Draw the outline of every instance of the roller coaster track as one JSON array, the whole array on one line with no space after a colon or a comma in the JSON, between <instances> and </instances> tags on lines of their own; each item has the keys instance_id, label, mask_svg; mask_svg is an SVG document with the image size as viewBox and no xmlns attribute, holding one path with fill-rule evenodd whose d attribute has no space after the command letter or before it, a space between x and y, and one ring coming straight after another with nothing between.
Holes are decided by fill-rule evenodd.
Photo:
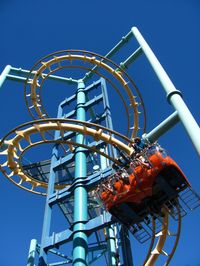
<instances>
[{"instance_id":1,"label":"roller coaster track","mask_svg":"<svg viewBox=\"0 0 200 266\"><path fill-rule=\"evenodd\" d=\"M119 133L96 124L74 120L66 119L45 119L37 121L33 121L22 125L16 128L6 135L1 141L0 145L5 147L5 143L7 144L6 148L0 153L1 157L3 156L4 161L1 165L0 168L4 175L19 187L34 193L44 195L44 193L37 191L38 187L47 188L47 183L37 180L36 180L25 172L21 164L21 158L26 151L32 147L46 143L62 143L68 145L72 151L74 146L80 146L98 153L118 164L116 158L110 156L94 147L90 147L84 144L79 144L74 141L68 140L64 140L65 133L70 132L82 133L86 136L91 136L95 140L102 140L108 144L115 145L118 147L130 156L133 150L133 148L129 146L131 140L126 144L112 135L115 135L127 142L128 138L120 134ZM48 134L51 130L60 131L61 139L57 140L52 139L52 135ZM55 189L61 189L64 185L57 185ZM16 175L21 179L17 182L14 178ZM31 188L27 188L26 184L31 185ZM14 138L9 138L9 137L14 134ZM37 134L37 141L35 139Z\"/></svg>"},{"instance_id":2,"label":"roller coaster track","mask_svg":"<svg viewBox=\"0 0 200 266\"><path fill-rule=\"evenodd\" d=\"M90 136L96 141L102 141L110 145L117 147L129 156L132 154L133 150L132 146L133 138L137 136L137 132L140 127L145 133L146 127L146 114L142 97L138 88L133 80L125 71L112 61L107 58L91 52L80 50L64 50L48 55L37 62L30 71L24 89L25 101L30 114L35 120L21 125L10 131L0 142L0 169L7 178L16 185L21 188L32 193L45 196L47 188L48 182L43 181L36 179L25 171L22 164L22 160L25 153L32 148L44 144L61 144L64 148L66 145L73 154L75 147L82 147L97 153L107 158L116 164L120 164L114 156L110 155L94 146L89 146L84 143L78 143L73 139L65 139L66 134L69 132L81 133L85 136ZM62 69L79 69L87 72L86 75L94 74L105 79L108 84L117 92L124 106L127 119L127 131L126 136L97 124L70 119L51 119L42 102L42 87L49 76ZM155 223L153 220L153 234L147 256L143 265L146 266L154 265L160 255L168 256L165 265L168 265L176 249L180 235L181 221L181 216L179 215L177 232L174 234L169 233L169 220L168 213L165 212L164 222L160 233L155 234ZM175 242L170 255L164 251L164 246L168 237L175 236ZM70 185L67 183L63 185L58 183L54 188L61 189ZM143 116L143 125L139 125L139 115L141 112ZM59 131L60 138L54 139L54 131ZM132 94L134 90L136 95Z\"/></svg>"},{"instance_id":3,"label":"roller coaster track","mask_svg":"<svg viewBox=\"0 0 200 266\"><path fill-rule=\"evenodd\" d=\"M170 217L167 211L163 208L163 212L165 213L165 216L163 220L162 230L157 234L155 234L155 222L153 219L153 235L150 244L148 252L143 264L143 266L154 266L160 255L161 255L167 258L164 264L161 265L168 266L176 250L179 241L181 229L181 216L179 211L177 223L177 228L175 233L170 232L169 225L169 221ZM173 244L173 248L172 246L171 252L166 252L164 249L165 243L166 245L167 240L171 240L172 238L174 239Z\"/></svg>"},{"instance_id":4,"label":"roller coaster track","mask_svg":"<svg viewBox=\"0 0 200 266\"><path fill-rule=\"evenodd\" d=\"M109 59L94 53L82 50L64 50L66 51L61 51L48 55L37 62L30 71L25 87L24 95L27 107L31 116L35 119L41 118L41 119L49 117L48 113L42 103L41 91L44 83L47 78L54 73L62 69L80 69L90 71L98 76L103 77L119 95L124 105L128 121L127 130L127 134L128 136L131 128L133 129L130 136L132 138L136 136L139 127L146 131L146 114L142 97L139 90L134 82L127 73L116 64ZM143 122L143 126L139 126L139 114L142 113L144 117ZM97 66L99 70L93 70L92 66ZM127 98L125 99L122 92L125 92ZM84 65L76 65L77 62L80 62ZM140 102L136 101L136 95L137 95ZM140 112L139 106L143 107ZM132 91L136 91L134 96ZM133 121L129 121L132 116ZM71 62L75 62L73 66ZM110 78L106 77L107 74Z\"/></svg>"}]
</instances>

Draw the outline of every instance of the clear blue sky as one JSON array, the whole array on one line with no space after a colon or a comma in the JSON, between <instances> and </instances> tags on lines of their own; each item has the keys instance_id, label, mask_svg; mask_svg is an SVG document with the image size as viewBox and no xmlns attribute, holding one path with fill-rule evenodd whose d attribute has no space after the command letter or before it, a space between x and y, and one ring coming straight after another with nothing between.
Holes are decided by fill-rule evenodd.
<instances>
[{"instance_id":1,"label":"clear blue sky","mask_svg":"<svg viewBox=\"0 0 200 266\"><path fill-rule=\"evenodd\" d=\"M199 100L200 96L199 88L200 80L199 70L200 66L200 35L199 31L200 19L200 4L198 0L174 0L162 1L154 0L150 1L146 0L136 1L132 0L122 1L97 1L91 0L79 1L28 0L0 0L0 9L1 40L0 45L0 72L8 64L26 69L30 69L38 59L54 51L65 49L83 49L104 55L125 35L129 32L132 26L137 26L147 40L178 89L182 91L185 100L198 122L200 122ZM40 241L44 207L44 199L21 190L13 185L1 173L0 186L1 233L0 254L0 266L20 266L25 265L28 252L30 239L36 238ZM143 62L135 69L135 79L140 86L147 110L147 130L151 129L174 111L165 100L165 96L148 65ZM199 159L182 126L178 125L162 138L159 142L168 149L174 159L178 162L196 191L200 193L199 166ZM0 138L4 136L9 130L22 123L31 120L25 107L23 96L23 84L6 81L0 92L1 101L0 108L1 129ZM176 266L195 266L200 265L199 238L200 232L199 226L200 216L199 209L183 218L182 234L178 248L171 265ZM133 256L137 257L134 248L145 256L145 248L133 240ZM53 104L53 100L49 94L49 105Z\"/></svg>"}]
</instances>

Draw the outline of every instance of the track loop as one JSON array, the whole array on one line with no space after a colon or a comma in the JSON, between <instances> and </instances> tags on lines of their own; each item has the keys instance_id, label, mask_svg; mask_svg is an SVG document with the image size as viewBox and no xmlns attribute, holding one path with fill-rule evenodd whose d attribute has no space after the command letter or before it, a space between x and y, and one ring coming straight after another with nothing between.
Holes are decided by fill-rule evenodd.
<instances>
[{"instance_id":1,"label":"track loop","mask_svg":"<svg viewBox=\"0 0 200 266\"><path fill-rule=\"evenodd\" d=\"M1 165L1 170L5 176L18 186L28 191L38 194L44 195L46 193L40 189L46 190L48 182L48 180L44 181L37 179L30 175L23 169L22 162L23 155L31 148L43 144L57 143L67 145L69 150L73 152L74 147L80 146L98 153L104 156L113 162L118 163L117 159L110 156L93 146L91 147L83 143L76 143L75 139L65 139L65 135L69 132L80 133L99 141L100 140L108 144L117 146L129 156L133 150L129 145L131 141L126 137L116 132L96 124L74 120L66 119L43 119L45 120L32 121L14 129L3 138L0 144L2 148L2 152L0 153ZM60 132L60 138L56 140L52 137L53 134L48 133L58 131ZM70 184L66 183L59 184L59 180L56 185L56 189L60 189Z\"/></svg>"},{"instance_id":2,"label":"track loop","mask_svg":"<svg viewBox=\"0 0 200 266\"><path fill-rule=\"evenodd\" d=\"M146 115L142 98L139 90L133 81L128 75L127 73L111 60L97 54L80 50L67 50L54 53L47 56L38 61L30 71L25 87L25 99L29 112L34 119L41 119L48 118L49 115L42 103L42 98L41 94L44 83L48 78L52 74L63 69L67 70L74 69L78 69L83 70L104 78L109 84L119 95L125 108L127 117L127 136L132 137L136 137L138 128L142 128L144 132L146 128ZM142 112L143 116L141 124L139 126L139 114ZM92 70L93 66L98 66L98 70ZM132 127L132 132L129 131Z\"/></svg>"}]
</instances>

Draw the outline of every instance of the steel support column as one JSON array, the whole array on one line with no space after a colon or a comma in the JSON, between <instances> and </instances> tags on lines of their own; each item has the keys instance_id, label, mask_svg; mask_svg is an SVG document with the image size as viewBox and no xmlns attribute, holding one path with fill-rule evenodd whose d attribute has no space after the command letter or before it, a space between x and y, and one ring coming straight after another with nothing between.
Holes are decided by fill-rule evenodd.
<instances>
[{"instance_id":1,"label":"steel support column","mask_svg":"<svg viewBox=\"0 0 200 266\"><path fill-rule=\"evenodd\" d=\"M107 237L108 249L108 254L109 266L115 266L117 265L116 246L116 242L115 244L116 239L115 238L114 225L111 225L106 228ZM100 156L101 170L103 170L107 168L107 158L103 157L105 156ZM100 150L105 152L105 148L104 148Z\"/></svg>"},{"instance_id":2,"label":"steel support column","mask_svg":"<svg viewBox=\"0 0 200 266\"><path fill-rule=\"evenodd\" d=\"M47 237L49 237L50 233L51 220L52 214L52 207L49 203L49 197L50 199L53 193L54 193L54 189L56 177L56 173L54 169L54 166L57 161L58 157L58 144L56 144L53 149L52 152L51 164L50 169L48 184L47 195L46 200L44 217L42 233L41 243L39 259L39 266L46 266L47 264L47 251L44 250L44 245L45 247ZM59 105L58 112L57 118L58 116L58 118L62 116L62 109ZM54 138L56 139L59 138L60 134L60 131L56 131L55 134Z\"/></svg>"},{"instance_id":3,"label":"steel support column","mask_svg":"<svg viewBox=\"0 0 200 266\"><path fill-rule=\"evenodd\" d=\"M77 147L75 151L75 180L79 180L79 184L75 187L74 192L74 225L73 229L74 233L73 240L73 266L84 266L88 265L88 247L87 234L84 232L85 228L85 224L88 219L87 196L87 191L81 181L82 179L86 178L87 173L86 168L86 154L85 150L81 147ZM86 96L84 91L85 87L83 82L81 79L78 83L77 96L77 110L76 108L77 116L77 120L86 121L86 113L84 105L86 101ZM76 142L81 144L85 143L85 136L82 134L77 134L76 138Z\"/></svg>"},{"instance_id":4,"label":"steel support column","mask_svg":"<svg viewBox=\"0 0 200 266\"><path fill-rule=\"evenodd\" d=\"M153 69L161 83L167 95L168 100L173 106L178 113L179 118L183 125L199 155L200 155L200 129L194 118L183 100L180 91L177 90L167 74L162 66L145 40L139 31L136 27L132 27L132 32L134 36L140 45L142 49Z\"/></svg>"},{"instance_id":5,"label":"steel support column","mask_svg":"<svg viewBox=\"0 0 200 266\"><path fill-rule=\"evenodd\" d=\"M159 137L163 135L180 121L177 110L175 112L168 117L152 130L148 133L144 134L142 137L143 139L148 141L152 143L158 140Z\"/></svg>"},{"instance_id":6,"label":"steel support column","mask_svg":"<svg viewBox=\"0 0 200 266\"><path fill-rule=\"evenodd\" d=\"M27 266L35 266L35 259L37 244L37 240L33 239L32 239L30 243L29 256L28 254Z\"/></svg>"},{"instance_id":7,"label":"steel support column","mask_svg":"<svg viewBox=\"0 0 200 266\"><path fill-rule=\"evenodd\" d=\"M47 264L47 253L44 249L43 247L45 246L46 239L50 234L51 219L52 213L52 208L49 204L49 198L54 192L54 186L55 182L56 174L54 170L54 164L57 160L58 151L57 146L56 144L53 149L52 157L51 162L50 174L49 177L47 194L46 201L44 217L42 235L41 244L39 260L39 266L46 266Z\"/></svg>"}]
</instances>

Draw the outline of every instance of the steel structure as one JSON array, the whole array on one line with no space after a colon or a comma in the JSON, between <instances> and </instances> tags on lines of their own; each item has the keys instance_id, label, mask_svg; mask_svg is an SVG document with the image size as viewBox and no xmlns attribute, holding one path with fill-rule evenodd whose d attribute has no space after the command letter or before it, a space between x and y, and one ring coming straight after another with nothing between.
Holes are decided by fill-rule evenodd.
<instances>
[{"instance_id":1,"label":"steel structure","mask_svg":"<svg viewBox=\"0 0 200 266\"><path fill-rule=\"evenodd\" d=\"M46 202L41 243L36 240L31 241L27 265L31 266L35 265L46 266L74 264L76 266L88 265L105 257L106 265L133 265L133 261L128 230L107 212L96 196L95 191L96 186L113 173L112 163L119 164L117 158L119 149L129 156L134 152L132 145L139 127L143 129L143 140L153 142L181 120L196 150L200 155L200 130L195 120L184 102L180 91L176 89L170 79L152 51L136 27L133 27L129 33L104 57L90 52L78 50L70 50L62 51L46 56L36 63L30 71L6 66L0 77L0 88L6 79L22 82L25 86L25 99L28 110L34 121L22 125L14 129L1 139L1 147L1 171L9 180L19 187L33 193L46 196ZM175 112L149 133L146 133L146 115L141 94L135 83L125 70L143 54L146 56L166 93L168 102L174 107ZM169 221L170 215L165 211L159 232L155 220L151 222L152 229L150 246L143 265L154 265L160 254L166 256L166 265L168 265L175 251L179 239L181 223L181 210L178 210L176 215L177 221L177 231L174 235L170 233ZM58 107L57 118L51 118L43 104L41 91L46 80L56 80L76 88L76 92L61 102ZM113 130L111 110L108 98L107 86L115 91L121 100L127 117L127 123L126 136ZM23 162L24 154L32 148L43 144L53 144L52 155L47 160L25 165ZM140 46L124 61L117 65L111 59L133 36ZM54 206L57 206L66 219L66 230L59 232L51 232ZM55 75L57 71L64 70L80 70L86 72L84 77L74 78ZM170 253L165 253L164 248L167 237L175 239ZM135 237L140 240L147 240L142 225L139 232ZM199 197L194 192L193 209L199 205ZM50 253L63 260L61 261L51 261ZM62 250L62 245L67 245L68 254ZM88 84L93 77L100 79Z\"/></svg>"}]
</instances>

